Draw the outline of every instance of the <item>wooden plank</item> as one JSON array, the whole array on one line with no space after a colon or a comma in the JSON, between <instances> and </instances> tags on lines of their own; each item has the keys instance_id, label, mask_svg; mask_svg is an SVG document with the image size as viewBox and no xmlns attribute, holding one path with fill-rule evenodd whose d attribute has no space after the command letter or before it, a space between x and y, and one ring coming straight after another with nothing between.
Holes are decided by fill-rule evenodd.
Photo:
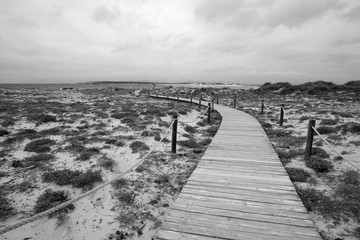
<instances>
[{"instance_id":1,"label":"wooden plank","mask_svg":"<svg viewBox=\"0 0 360 240\"><path fill-rule=\"evenodd\" d=\"M191 203L191 200L197 200L208 201L238 204L238 205L255 207L267 209L267 208L272 209L278 209L296 212L306 213L305 207L301 206L285 205L273 204L261 202L257 202L249 200L233 199L225 198L214 196L205 196L193 194L189 194L184 192L179 195L177 199L181 199L188 200L188 203Z\"/></svg>"},{"instance_id":2,"label":"wooden plank","mask_svg":"<svg viewBox=\"0 0 360 240\"><path fill-rule=\"evenodd\" d=\"M305 226L301 226L285 224L280 224L269 222L255 220L255 221L239 218L235 218L228 216L220 216L195 212L183 211L174 209L168 213L167 217L169 220L179 224L179 225L185 222L189 223L189 221L198 222L196 225L200 225L202 223L207 223L216 226L222 226L224 229L235 230L243 228L242 231L247 232L257 233L259 230L267 232L267 235L284 236L288 234L288 236L294 235L305 236L313 237L319 234L311 227Z\"/></svg>"},{"instance_id":3,"label":"wooden plank","mask_svg":"<svg viewBox=\"0 0 360 240\"><path fill-rule=\"evenodd\" d=\"M308 219L302 219L282 216L266 215L256 212L234 211L236 210L219 209L215 207L209 207L192 205L176 203L171 209L178 210L188 212L193 212L197 213L217 216L228 217L239 219L249 220L253 221L264 222L275 224L279 224L286 225L302 227L308 227L313 228L313 222Z\"/></svg>"}]
</instances>

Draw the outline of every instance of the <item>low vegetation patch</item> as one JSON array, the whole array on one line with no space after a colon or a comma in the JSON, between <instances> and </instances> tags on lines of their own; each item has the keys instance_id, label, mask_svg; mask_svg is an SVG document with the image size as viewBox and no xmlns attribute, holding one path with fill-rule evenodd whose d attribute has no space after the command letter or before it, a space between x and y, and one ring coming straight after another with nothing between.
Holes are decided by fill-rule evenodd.
<instances>
[{"instance_id":1,"label":"low vegetation patch","mask_svg":"<svg viewBox=\"0 0 360 240\"><path fill-rule=\"evenodd\" d=\"M191 133L196 133L196 129L193 127L189 125L186 125L184 129L186 132Z\"/></svg>"},{"instance_id":2,"label":"low vegetation patch","mask_svg":"<svg viewBox=\"0 0 360 240\"><path fill-rule=\"evenodd\" d=\"M39 123L39 124L51 122L55 122L57 121L56 117L51 115L45 114L40 114L38 115L30 115L28 118L29 121L35 121Z\"/></svg>"},{"instance_id":3,"label":"low vegetation patch","mask_svg":"<svg viewBox=\"0 0 360 240\"><path fill-rule=\"evenodd\" d=\"M0 129L0 137L4 136L9 134L10 132L5 129Z\"/></svg>"},{"instance_id":4,"label":"low vegetation patch","mask_svg":"<svg viewBox=\"0 0 360 240\"><path fill-rule=\"evenodd\" d=\"M311 177L310 173L304 170L305 169L295 168L286 168L286 170L292 182L305 182Z\"/></svg>"},{"instance_id":5,"label":"low vegetation patch","mask_svg":"<svg viewBox=\"0 0 360 240\"><path fill-rule=\"evenodd\" d=\"M332 127L326 126L321 126L315 129L321 134L328 134L337 132L337 129Z\"/></svg>"},{"instance_id":6,"label":"low vegetation patch","mask_svg":"<svg viewBox=\"0 0 360 240\"><path fill-rule=\"evenodd\" d=\"M65 170L58 170L54 171L46 172L42 175L42 178L44 182L53 182L58 185L62 186L63 185L72 185L73 187L80 188L91 188L95 182L99 182L103 180L101 176L100 171L93 171L89 170L85 172L80 171L76 170L75 171L67 169L63 169Z\"/></svg>"},{"instance_id":7,"label":"low vegetation patch","mask_svg":"<svg viewBox=\"0 0 360 240\"><path fill-rule=\"evenodd\" d=\"M130 144L130 148L132 149L132 153L136 153L141 151L145 151L150 149L144 142L140 141L135 141Z\"/></svg>"},{"instance_id":8,"label":"low vegetation patch","mask_svg":"<svg viewBox=\"0 0 360 240\"><path fill-rule=\"evenodd\" d=\"M333 164L329 161L317 156L311 156L309 159L305 160L305 162L306 166L316 171L317 172L322 173L331 171L333 168Z\"/></svg>"},{"instance_id":9,"label":"low vegetation patch","mask_svg":"<svg viewBox=\"0 0 360 240\"><path fill-rule=\"evenodd\" d=\"M339 121L339 119L323 119L322 121L321 119L320 125L336 125Z\"/></svg>"},{"instance_id":10,"label":"low vegetation patch","mask_svg":"<svg viewBox=\"0 0 360 240\"><path fill-rule=\"evenodd\" d=\"M187 140L178 141L178 144L181 146L189 148L200 148L202 147L195 139L191 138Z\"/></svg>"},{"instance_id":11,"label":"low vegetation patch","mask_svg":"<svg viewBox=\"0 0 360 240\"><path fill-rule=\"evenodd\" d=\"M0 220L2 221L6 219L10 216L15 212L15 210L12 205L10 200L7 198L6 198L5 194L0 191Z\"/></svg>"},{"instance_id":12,"label":"low vegetation patch","mask_svg":"<svg viewBox=\"0 0 360 240\"><path fill-rule=\"evenodd\" d=\"M77 158L77 160L84 161L88 160L93 156L100 153L100 150L98 148L94 148L95 147L91 148L86 148L83 150L82 150L80 154Z\"/></svg>"},{"instance_id":13,"label":"low vegetation patch","mask_svg":"<svg viewBox=\"0 0 360 240\"><path fill-rule=\"evenodd\" d=\"M50 189L46 189L38 198L35 205L34 210L35 213L40 213L52 208L60 204L69 200L67 194L63 191L54 191ZM75 205L71 204L66 207L58 211L53 214L51 214L52 216L60 212L67 212L75 209Z\"/></svg>"},{"instance_id":14,"label":"low vegetation patch","mask_svg":"<svg viewBox=\"0 0 360 240\"><path fill-rule=\"evenodd\" d=\"M320 148L315 148L317 147L313 148L312 149L312 156L316 156L322 158L329 158L330 156L326 151Z\"/></svg>"},{"instance_id":15,"label":"low vegetation patch","mask_svg":"<svg viewBox=\"0 0 360 240\"><path fill-rule=\"evenodd\" d=\"M50 146L55 144L55 141L47 138L43 138L45 139L41 139L35 140L31 142L26 145L24 150L30 152L34 152L39 153L51 151Z\"/></svg>"}]
</instances>

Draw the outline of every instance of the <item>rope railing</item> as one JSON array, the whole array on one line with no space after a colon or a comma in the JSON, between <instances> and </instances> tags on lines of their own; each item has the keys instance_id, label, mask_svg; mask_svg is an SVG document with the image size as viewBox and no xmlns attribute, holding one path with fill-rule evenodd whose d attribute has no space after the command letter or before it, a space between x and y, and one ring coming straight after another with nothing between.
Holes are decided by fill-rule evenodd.
<instances>
[{"instance_id":1,"label":"rope railing","mask_svg":"<svg viewBox=\"0 0 360 240\"><path fill-rule=\"evenodd\" d=\"M174 123L174 121L172 121L170 125L161 139L155 144L153 146L148 152L148 153L143 156L140 161L139 161L134 165L130 167L122 173L120 174L116 177L111 180L106 182L95 188L85 193L80 195L75 198L60 204L52 208L33 216L23 220L15 224L6 227L0 230L0 235L2 235L8 232L27 224L48 215L57 211L65 207L78 201L83 198L92 194L110 184L114 182L125 175L127 173L137 168L140 164L144 162L147 157L155 150L168 134L171 128Z\"/></svg>"},{"instance_id":2,"label":"rope railing","mask_svg":"<svg viewBox=\"0 0 360 240\"><path fill-rule=\"evenodd\" d=\"M360 170L360 168L358 167L354 164L347 158L332 146L323 136L319 133L315 127L312 127L312 128L319 137L328 145L331 149L345 160L352 166L358 170L359 172Z\"/></svg>"},{"instance_id":3,"label":"rope railing","mask_svg":"<svg viewBox=\"0 0 360 240\"><path fill-rule=\"evenodd\" d=\"M194 122L201 118L206 114L209 109L209 107L207 107L205 111L200 115L198 116L194 119L190 121L181 121L179 120L178 122L185 124L193 123Z\"/></svg>"}]
</instances>

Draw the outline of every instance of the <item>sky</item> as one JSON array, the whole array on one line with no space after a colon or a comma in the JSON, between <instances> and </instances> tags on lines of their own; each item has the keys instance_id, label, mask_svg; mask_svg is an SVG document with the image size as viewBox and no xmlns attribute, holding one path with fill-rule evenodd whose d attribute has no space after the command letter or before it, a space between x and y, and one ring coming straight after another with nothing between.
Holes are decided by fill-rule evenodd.
<instances>
[{"instance_id":1,"label":"sky","mask_svg":"<svg viewBox=\"0 0 360 240\"><path fill-rule=\"evenodd\" d=\"M0 15L0 83L75 83L87 81L144 81L167 82L215 82L249 84L261 84L267 82L289 82L294 84L318 80L331 81L338 84L360 79L360 1L354 0L104 0L1 0Z\"/></svg>"}]
</instances>

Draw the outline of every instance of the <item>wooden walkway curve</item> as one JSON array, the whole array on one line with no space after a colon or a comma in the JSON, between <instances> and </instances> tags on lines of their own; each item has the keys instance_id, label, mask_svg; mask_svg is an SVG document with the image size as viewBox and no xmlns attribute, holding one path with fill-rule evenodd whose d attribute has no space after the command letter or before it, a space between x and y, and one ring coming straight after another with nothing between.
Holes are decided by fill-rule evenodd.
<instances>
[{"instance_id":1,"label":"wooden walkway curve","mask_svg":"<svg viewBox=\"0 0 360 240\"><path fill-rule=\"evenodd\" d=\"M256 240L260 239L287 240L292 239L317 240L321 238L295 190L293 185L259 122L253 117L241 111L215 104L215 108L223 117L222 123L216 135L204 154L198 166L188 180L175 202L166 215L164 221L157 234L155 239L164 240L176 239L207 240L221 239L234 240ZM185 102L190 101L186 99L179 99Z\"/></svg>"}]
</instances>

